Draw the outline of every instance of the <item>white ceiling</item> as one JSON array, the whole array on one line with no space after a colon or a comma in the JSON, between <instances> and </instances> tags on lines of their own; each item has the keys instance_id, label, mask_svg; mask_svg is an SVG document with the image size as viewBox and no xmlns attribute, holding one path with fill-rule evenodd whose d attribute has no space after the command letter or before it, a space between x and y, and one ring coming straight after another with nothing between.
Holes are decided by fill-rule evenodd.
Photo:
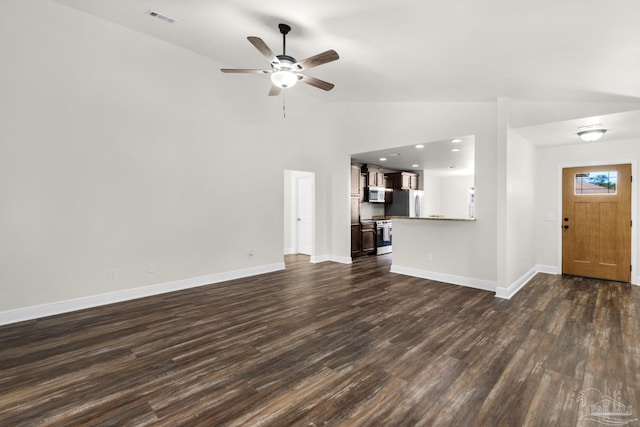
<instances>
[{"instance_id":1,"label":"white ceiling","mask_svg":"<svg viewBox=\"0 0 640 427\"><path fill-rule=\"evenodd\" d=\"M211 58L227 68L266 68L267 60L247 41L246 36L260 36L276 54L282 53L282 39L278 29L278 23L286 23L293 27L287 38L287 53L299 60L333 48L340 54L340 60L307 71L309 75L334 83L337 87L328 93L302 84L292 88L329 102L452 101L494 100L499 97L522 101L640 104L640 1L636 0L454 0L448 1L376 0L55 0L61 3L183 47ZM592 118L517 129L535 145L577 143L577 126ZM638 116L612 116L616 126L604 138L626 135L640 136ZM230 84L241 85L243 79L265 79L265 97L269 87L267 75L232 75L220 73L216 78L228 79ZM176 19L178 23L170 24L145 14L149 9ZM615 124L601 119L605 127Z\"/></svg>"},{"instance_id":2,"label":"white ceiling","mask_svg":"<svg viewBox=\"0 0 640 427\"><path fill-rule=\"evenodd\" d=\"M389 149L380 150L352 155L352 160L359 163L378 165L385 169L393 170L416 171L421 173L425 171L432 176L474 175L475 139L472 135L452 140L441 140L422 143L423 147L419 148L414 145L410 145ZM453 152L454 147L460 151ZM382 162L381 158L387 159Z\"/></svg>"},{"instance_id":3,"label":"white ceiling","mask_svg":"<svg viewBox=\"0 0 640 427\"><path fill-rule=\"evenodd\" d=\"M309 71L310 75L335 83L335 89L326 94L319 90L309 91L332 101L467 101L506 98L556 101L638 101L640 97L640 0L538 0L534 1L488 0L417 1L413 0L270 0L56 0L62 3L197 52L235 68L262 68L269 64L246 39L248 35L261 37L277 55L281 52L281 36L276 24L283 22L293 26L287 40L287 53L300 60L332 48L340 54L340 60ZM149 9L179 20L176 24L169 24L144 14ZM246 75L235 78L262 78L267 76ZM220 74L219 78L234 78Z\"/></svg>"}]
</instances>

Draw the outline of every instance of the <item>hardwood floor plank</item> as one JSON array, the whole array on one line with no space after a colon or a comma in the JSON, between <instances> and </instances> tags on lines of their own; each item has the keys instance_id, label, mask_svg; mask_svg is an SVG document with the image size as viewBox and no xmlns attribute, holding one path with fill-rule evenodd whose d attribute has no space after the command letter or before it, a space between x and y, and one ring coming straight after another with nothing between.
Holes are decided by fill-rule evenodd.
<instances>
[{"instance_id":1,"label":"hardwood floor plank","mask_svg":"<svg viewBox=\"0 0 640 427\"><path fill-rule=\"evenodd\" d=\"M640 288L626 284L573 277L538 274L510 300L497 299L491 292L389 273L391 255L357 258L352 265L329 263L311 264L307 256L286 256L286 270L0 327L0 426L106 425L165 426L386 426L587 425L578 398L584 390L596 389L631 406L636 419L640 403Z\"/></svg>"}]
</instances>

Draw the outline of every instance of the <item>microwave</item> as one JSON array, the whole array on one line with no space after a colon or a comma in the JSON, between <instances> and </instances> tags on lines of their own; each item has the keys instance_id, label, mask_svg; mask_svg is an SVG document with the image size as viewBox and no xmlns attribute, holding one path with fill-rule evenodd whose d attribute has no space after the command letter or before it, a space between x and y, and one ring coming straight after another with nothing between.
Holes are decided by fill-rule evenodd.
<instances>
[{"instance_id":1,"label":"microwave","mask_svg":"<svg viewBox=\"0 0 640 427\"><path fill-rule=\"evenodd\" d=\"M385 198L386 190L384 187L376 187L370 186L369 188L368 186L367 201L371 203L383 203L385 202Z\"/></svg>"}]
</instances>

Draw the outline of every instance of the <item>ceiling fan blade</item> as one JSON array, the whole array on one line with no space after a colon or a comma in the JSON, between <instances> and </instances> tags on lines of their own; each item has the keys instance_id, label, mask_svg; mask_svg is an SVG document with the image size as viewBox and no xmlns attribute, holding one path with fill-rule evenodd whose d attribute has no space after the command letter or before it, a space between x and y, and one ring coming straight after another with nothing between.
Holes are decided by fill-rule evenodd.
<instances>
[{"instance_id":1,"label":"ceiling fan blade","mask_svg":"<svg viewBox=\"0 0 640 427\"><path fill-rule=\"evenodd\" d=\"M329 91L334 88L335 85L331 83L312 77L300 74L302 77L301 81L312 86L319 88L326 91Z\"/></svg>"},{"instance_id":2,"label":"ceiling fan blade","mask_svg":"<svg viewBox=\"0 0 640 427\"><path fill-rule=\"evenodd\" d=\"M254 74L268 74L272 73L272 70L261 70L250 68L220 68L220 70L224 73L233 73Z\"/></svg>"},{"instance_id":3,"label":"ceiling fan blade","mask_svg":"<svg viewBox=\"0 0 640 427\"><path fill-rule=\"evenodd\" d=\"M270 96L276 96L280 94L282 89L280 87L273 84L272 84L271 88L268 94Z\"/></svg>"},{"instance_id":4,"label":"ceiling fan blade","mask_svg":"<svg viewBox=\"0 0 640 427\"><path fill-rule=\"evenodd\" d=\"M272 72L272 70L251 69L232 69L224 68L220 70L222 71L220 72L227 73L246 73L263 74L267 74Z\"/></svg>"},{"instance_id":5,"label":"ceiling fan blade","mask_svg":"<svg viewBox=\"0 0 640 427\"><path fill-rule=\"evenodd\" d=\"M276 56L263 40L257 37L249 36L247 38L252 45L264 56L269 60L271 64L278 64L280 62Z\"/></svg>"},{"instance_id":6,"label":"ceiling fan blade","mask_svg":"<svg viewBox=\"0 0 640 427\"><path fill-rule=\"evenodd\" d=\"M293 65L298 67L302 70L307 69L321 65L339 59L338 53L333 50L329 50L324 52L297 62L297 63Z\"/></svg>"}]
</instances>

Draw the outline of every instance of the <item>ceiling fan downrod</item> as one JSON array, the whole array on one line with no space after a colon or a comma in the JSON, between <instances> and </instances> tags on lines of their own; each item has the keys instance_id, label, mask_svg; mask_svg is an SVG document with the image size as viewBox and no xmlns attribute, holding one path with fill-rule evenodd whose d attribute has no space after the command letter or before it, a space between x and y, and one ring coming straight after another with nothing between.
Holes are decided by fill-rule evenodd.
<instances>
[{"instance_id":1,"label":"ceiling fan downrod","mask_svg":"<svg viewBox=\"0 0 640 427\"><path fill-rule=\"evenodd\" d=\"M286 36L291 29L292 28L288 25L280 22L279 27L280 31L283 36L283 56L286 56Z\"/></svg>"}]
</instances>

